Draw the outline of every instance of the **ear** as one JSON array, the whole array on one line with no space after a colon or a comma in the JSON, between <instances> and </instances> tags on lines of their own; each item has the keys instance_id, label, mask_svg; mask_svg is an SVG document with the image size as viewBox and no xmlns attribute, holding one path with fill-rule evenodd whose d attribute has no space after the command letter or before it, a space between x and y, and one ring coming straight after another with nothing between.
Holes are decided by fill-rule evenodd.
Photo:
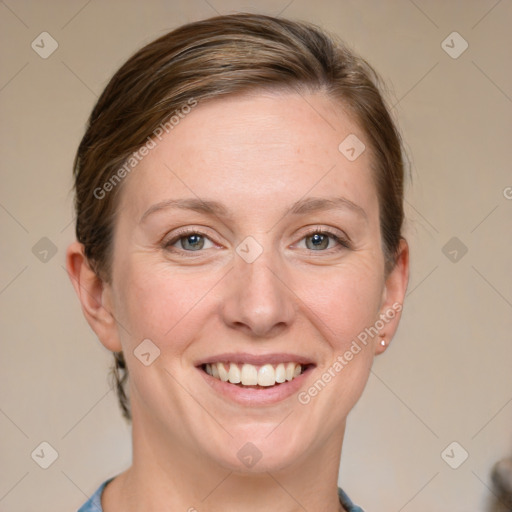
<instances>
[{"instance_id":1,"label":"ear","mask_svg":"<svg viewBox=\"0 0 512 512\"><path fill-rule=\"evenodd\" d=\"M84 245L78 242L74 242L68 248L66 254L66 269L80 301L85 318L103 345L111 351L121 351L122 349L118 334L117 323L112 313L111 287L101 279L91 268L84 253Z\"/></svg>"},{"instance_id":2,"label":"ear","mask_svg":"<svg viewBox=\"0 0 512 512\"><path fill-rule=\"evenodd\" d=\"M380 336L374 338L374 351L376 355L381 354L390 343L398 327L402 310L409 277L409 249L406 239L401 239L395 266L390 272L386 279L383 295L379 318L384 325L380 332ZM385 345L381 345L382 338L386 341Z\"/></svg>"}]
</instances>

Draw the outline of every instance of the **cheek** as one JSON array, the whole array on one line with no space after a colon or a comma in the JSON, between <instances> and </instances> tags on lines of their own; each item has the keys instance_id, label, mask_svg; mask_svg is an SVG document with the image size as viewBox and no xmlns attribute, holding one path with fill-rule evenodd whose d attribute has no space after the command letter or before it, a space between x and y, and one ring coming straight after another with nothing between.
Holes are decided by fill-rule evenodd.
<instances>
[{"instance_id":1,"label":"cheek","mask_svg":"<svg viewBox=\"0 0 512 512\"><path fill-rule=\"evenodd\" d=\"M177 351L180 347L180 341L183 337L181 332L186 326L190 327L190 323L200 310L199 306L202 300L215 285L215 281L212 276L205 273L198 273L194 275L174 272L149 265L125 265L119 288L120 322L124 324L128 332L130 346L139 343L143 339L148 338L154 341L158 346L170 344L173 351ZM173 340L171 345L168 340Z\"/></svg>"},{"instance_id":2,"label":"cheek","mask_svg":"<svg viewBox=\"0 0 512 512\"><path fill-rule=\"evenodd\" d=\"M381 280L375 271L375 267L363 267L355 265L337 269L332 269L321 278L319 276L303 275L301 279L302 283L298 294L311 312L309 316L337 352L342 351L366 328L374 324L377 319L381 301L383 288Z\"/></svg>"}]
</instances>

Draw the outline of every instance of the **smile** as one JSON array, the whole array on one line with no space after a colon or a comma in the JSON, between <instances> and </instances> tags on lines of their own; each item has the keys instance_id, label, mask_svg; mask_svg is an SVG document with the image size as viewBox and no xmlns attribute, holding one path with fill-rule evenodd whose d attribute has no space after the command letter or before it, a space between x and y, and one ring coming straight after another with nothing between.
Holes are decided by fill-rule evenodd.
<instances>
[{"instance_id":1,"label":"smile","mask_svg":"<svg viewBox=\"0 0 512 512\"><path fill-rule=\"evenodd\" d=\"M193 363L211 390L223 400L247 407L270 406L290 398L299 392L309 379L317 365L315 360L307 356L289 352L258 354L246 352L227 352L219 354L206 356L201 360L197 360Z\"/></svg>"},{"instance_id":2,"label":"smile","mask_svg":"<svg viewBox=\"0 0 512 512\"><path fill-rule=\"evenodd\" d=\"M211 376L223 382L228 382L239 386L264 387L268 387L273 386L294 380L304 372L308 365L304 365L294 362L281 363L272 365L272 364L255 365L248 363L220 362L202 364L202 369Z\"/></svg>"}]
</instances>

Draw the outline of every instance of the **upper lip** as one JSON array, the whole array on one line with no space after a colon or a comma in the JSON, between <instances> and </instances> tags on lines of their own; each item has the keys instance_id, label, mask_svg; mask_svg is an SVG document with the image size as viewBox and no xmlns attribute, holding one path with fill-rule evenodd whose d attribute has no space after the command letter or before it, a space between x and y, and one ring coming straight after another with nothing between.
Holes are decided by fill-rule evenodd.
<instances>
[{"instance_id":1,"label":"upper lip","mask_svg":"<svg viewBox=\"0 0 512 512\"><path fill-rule=\"evenodd\" d=\"M248 363L256 366L260 366L266 364L275 364L293 362L305 365L310 365L314 364L310 358L290 353L277 353L261 354L257 355L248 353L237 352L239 353L226 353L209 356L202 359L196 362L194 366L200 366L208 363L227 362L232 362L238 364Z\"/></svg>"}]
</instances>

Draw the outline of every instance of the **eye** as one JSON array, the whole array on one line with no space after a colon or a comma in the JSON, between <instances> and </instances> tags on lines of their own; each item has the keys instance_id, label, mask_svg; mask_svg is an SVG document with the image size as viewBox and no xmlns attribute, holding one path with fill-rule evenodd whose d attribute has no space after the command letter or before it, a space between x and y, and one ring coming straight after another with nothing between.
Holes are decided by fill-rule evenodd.
<instances>
[{"instance_id":1,"label":"eye","mask_svg":"<svg viewBox=\"0 0 512 512\"><path fill-rule=\"evenodd\" d=\"M328 230L321 230L317 229L307 234L299 243L305 240L305 247L310 250L323 252L329 249L341 250L343 248L349 248L349 243L347 239L339 235Z\"/></svg>"},{"instance_id":2,"label":"eye","mask_svg":"<svg viewBox=\"0 0 512 512\"><path fill-rule=\"evenodd\" d=\"M164 247L167 249L179 249L189 252L195 252L213 247L212 241L203 233L196 231L188 230L190 231L183 231L177 234L172 238L164 243Z\"/></svg>"}]
</instances>

